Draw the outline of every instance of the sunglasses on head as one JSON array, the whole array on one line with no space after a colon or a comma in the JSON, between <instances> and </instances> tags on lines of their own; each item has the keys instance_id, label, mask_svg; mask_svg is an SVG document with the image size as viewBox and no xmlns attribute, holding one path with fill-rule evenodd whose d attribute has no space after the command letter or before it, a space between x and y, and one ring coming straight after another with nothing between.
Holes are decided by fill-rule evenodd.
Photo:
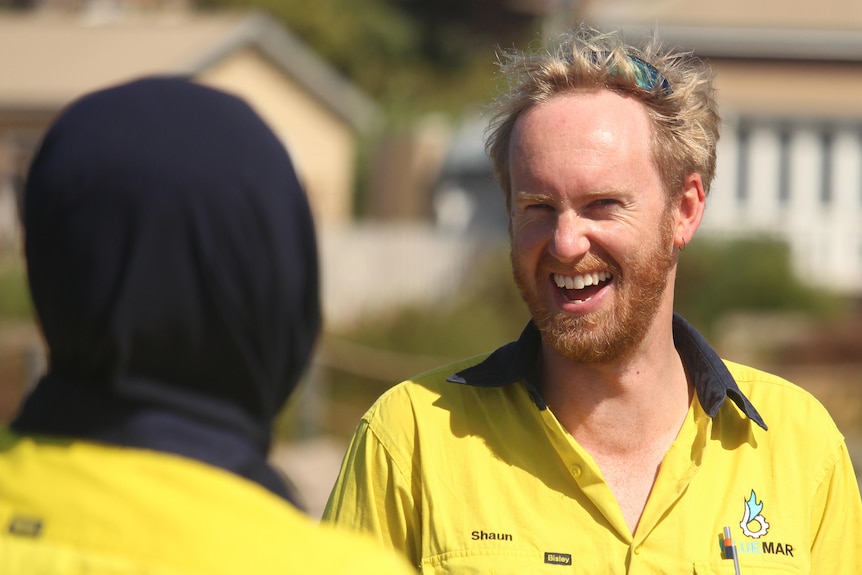
<instances>
[{"instance_id":1,"label":"sunglasses on head","mask_svg":"<svg viewBox=\"0 0 862 575\"><path fill-rule=\"evenodd\" d=\"M632 67L636 86L645 91L661 97L666 97L673 93L670 83L666 78L659 70L649 63L635 56L625 55ZM609 54L594 54L592 60L598 66L605 66L609 59ZM609 75L619 77L620 72L615 64L609 68Z\"/></svg>"},{"instance_id":2,"label":"sunglasses on head","mask_svg":"<svg viewBox=\"0 0 862 575\"><path fill-rule=\"evenodd\" d=\"M635 56L627 56L632 64L635 72L636 83L638 87L650 92L658 92L664 97L669 96L672 92L670 84L663 74L651 64Z\"/></svg>"}]
</instances>

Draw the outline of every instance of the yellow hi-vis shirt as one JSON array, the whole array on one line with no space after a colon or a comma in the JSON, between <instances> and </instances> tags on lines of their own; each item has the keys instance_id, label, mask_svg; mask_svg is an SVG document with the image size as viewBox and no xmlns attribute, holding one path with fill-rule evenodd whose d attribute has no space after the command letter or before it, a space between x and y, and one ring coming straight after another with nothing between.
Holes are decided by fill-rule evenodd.
<instances>
[{"instance_id":1,"label":"yellow hi-vis shirt","mask_svg":"<svg viewBox=\"0 0 862 575\"><path fill-rule=\"evenodd\" d=\"M405 575L415 572L400 558L357 536L321 527L264 488L225 471L185 458L146 450L112 447L79 441L32 439L0 430L0 575L203 575L376 574Z\"/></svg>"},{"instance_id":2,"label":"yellow hi-vis shirt","mask_svg":"<svg viewBox=\"0 0 862 575\"><path fill-rule=\"evenodd\" d=\"M631 533L611 491L593 459L560 424L534 387L539 334L530 324L519 339L484 359L470 360L427 373L388 390L365 415L355 433L323 519L373 534L387 545L403 552L423 573L490 574L735 574L734 552L742 575L787 574L862 575L862 500L843 438L824 408L809 393L780 378L740 365L723 362L692 327L676 316L673 337L697 393L678 436L665 457L635 533ZM726 526L732 535L725 550L723 533Z\"/></svg>"}]
</instances>

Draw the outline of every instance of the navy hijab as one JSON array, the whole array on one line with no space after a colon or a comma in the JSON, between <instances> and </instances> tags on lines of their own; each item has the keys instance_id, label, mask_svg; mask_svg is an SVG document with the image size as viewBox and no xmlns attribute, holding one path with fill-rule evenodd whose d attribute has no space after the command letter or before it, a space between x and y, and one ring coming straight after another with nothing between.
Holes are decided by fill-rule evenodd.
<instances>
[{"instance_id":1,"label":"navy hijab","mask_svg":"<svg viewBox=\"0 0 862 575\"><path fill-rule=\"evenodd\" d=\"M49 370L26 400L12 426L18 433L77 437L120 445L153 449L194 458L244 476L290 500L289 488L266 462L274 419L306 368L320 327L317 250L309 206L284 146L246 103L232 96L177 78L150 78L93 93L70 105L50 128L30 168L24 199L25 250L32 296L49 350Z\"/></svg>"}]
</instances>

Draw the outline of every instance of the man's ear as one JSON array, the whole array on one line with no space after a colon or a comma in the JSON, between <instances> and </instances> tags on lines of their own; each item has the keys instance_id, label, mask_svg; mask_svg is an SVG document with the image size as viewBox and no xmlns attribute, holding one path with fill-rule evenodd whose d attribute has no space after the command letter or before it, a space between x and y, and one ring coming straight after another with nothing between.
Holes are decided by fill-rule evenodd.
<instances>
[{"instance_id":1,"label":"man's ear","mask_svg":"<svg viewBox=\"0 0 862 575\"><path fill-rule=\"evenodd\" d=\"M674 226L674 246L678 248L684 248L686 244L690 243L693 236L700 224L704 213L706 197L701 177L698 173L692 173L686 177L683 183L683 189L674 207L676 214Z\"/></svg>"}]
</instances>

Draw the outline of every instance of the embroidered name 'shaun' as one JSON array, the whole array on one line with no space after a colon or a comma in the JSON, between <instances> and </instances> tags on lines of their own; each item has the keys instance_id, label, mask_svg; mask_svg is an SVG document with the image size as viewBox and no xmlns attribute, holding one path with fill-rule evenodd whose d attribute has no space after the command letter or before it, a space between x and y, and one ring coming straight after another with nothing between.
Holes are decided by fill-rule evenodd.
<instances>
[{"instance_id":1,"label":"embroidered name 'shaun'","mask_svg":"<svg viewBox=\"0 0 862 575\"><path fill-rule=\"evenodd\" d=\"M511 534L505 533L486 532L482 530L473 530L470 537L474 540L492 540L513 541L513 537Z\"/></svg>"}]
</instances>

